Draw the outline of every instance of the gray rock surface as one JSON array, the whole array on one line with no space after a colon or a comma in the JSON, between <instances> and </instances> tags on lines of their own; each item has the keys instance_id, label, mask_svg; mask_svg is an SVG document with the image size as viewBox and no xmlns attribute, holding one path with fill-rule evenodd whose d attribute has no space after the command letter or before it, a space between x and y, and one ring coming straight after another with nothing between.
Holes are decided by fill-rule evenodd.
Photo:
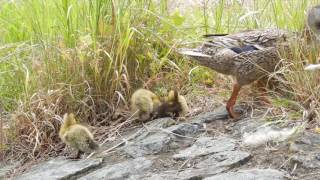
<instances>
[{"instance_id":1,"label":"gray rock surface","mask_svg":"<svg viewBox=\"0 0 320 180\"><path fill-rule=\"evenodd\" d=\"M159 118L152 121L150 121L145 124L147 127L154 128L166 128L177 124L177 120L176 122L174 119L167 117L163 118Z\"/></svg>"},{"instance_id":2,"label":"gray rock surface","mask_svg":"<svg viewBox=\"0 0 320 180\"><path fill-rule=\"evenodd\" d=\"M8 164L0 163L0 179L4 179L5 178L7 173L10 173L8 172L12 170L19 164Z\"/></svg>"},{"instance_id":3,"label":"gray rock surface","mask_svg":"<svg viewBox=\"0 0 320 180\"><path fill-rule=\"evenodd\" d=\"M117 180L124 179L134 180L138 179L147 180L159 180L166 179L171 180L220 179L230 180L235 179L242 179L246 180L257 179L284 179L287 174L274 169L280 168L286 170L289 174L295 178L302 179L309 176L309 179L318 179L318 171L320 167L320 155L318 147L320 143L320 135L312 133L305 133L291 144L289 149L296 154L287 154L288 150L287 146L266 147L262 146L255 148L248 148L239 143L245 132L252 132L266 122L260 116L255 119L248 118L235 122L223 121L227 114L224 107L213 112L201 114L194 119L189 120L190 123L182 122L177 122L169 118L156 119L156 120L146 123L144 127L131 129L125 132L123 137L128 139L128 143L114 149L106 154L101 154L104 160L91 158L74 161L59 158L45 162L33 167L25 173L16 178L19 179L111 179ZM2 171L7 169L0 167L0 176ZM206 123L206 128L203 127L203 123Z\"/></svg>"},{"instance_id":4,"label":"gray rock surface","mask_svg":"<svg viewBox=\"0 0 320 180\"><path fill-rule=\"evenodd\" d=\"M153 132L147 133L149 134L144 134L138 137L123 148L123 151L132 157L136 158L141 157L147 155L153 155L169 151L181 147L178 145L181 139L188 139L180 143L191 143L190 139L184 138L185 137L191 137L197 134L201 131L201 126L197 124L182 123L182 124L175 125L168 128L162 129L156 129L158 130L153 129Z\"/></svg>"},{"instance_id":5,"label":"gray rock surface","mask_svg":"<svg viewBox=\"0 0 320 180\"><path fill-rule=\"evenodd\" d=\"M21 175L16 179L27 180L35 180L35 179L39 180L44 179L44 180L57 179L67 179L79 174L83 173L89 170L97 167L102 164L102 159L84 159L76 161L77 160L70 160L63 158L64 159L60 158L59 159L55 159L41 163L41 164L35 166L30 170L26 173Z\"/></svg>"},{"instance_id":6,"label":"gray rock surface","mask_svg":"<svg viewBox=\"0 0 320 180\"><path fill-rule=\"evenodd\" d=\"M250 154L246 152L240 151L228 151L224 152L221 152L210 156L204 160L195 165L195 168L188 168L181 171L175 170L165 171L158 174L154 173L142 175L135 177L137 179L150 179L154 180L171 179L183 180L192 179L197 179L197 178L201 179L205 177L211 176L225 171L240 165L246 162L250 159Z\"/></svg>"},{"instance_id":7,"label":"gray rock surface","mask_svg":"<svg viewBox=\"0 0 320 180\"><path fill-rule=\"evenodd\" d=\"M209 154L221 152L234 150L236 146L236 140L226 137L219 137L215 138L211 137L200 137L192 146L186 149L179 151L179 153L174 155L173 157L174 159L183 160L200 156L208 155Z\"/></svg>"},{"instance_id":8,"label":"gray rock surface","mask_svg":"<svg viewBox=\"0 0 320 180\"><path fill-rule=\"evenodd\" d=\"M318 153L301 154L297 154L292 157L291 161L293 164L296 163L301 166L305 168L312 169L319 169L320 167L320 152Z\"/></svg>"},{"instance_id":9,"label":"gray rock surface","mask_svg":"<svg viewBox=\"0 0 320 180\"><path fill-rule=\"evenodd\" d=\"M309 132L306 132L302 135L292 143L290 145L290 150L296 152L304 153L308 153L312 151L316 151L319 150L320 138L320 134L317 134Z\"/></svg>"},{"instance_id":10,"label":"gray rock surface","mask_svg":"<svg viewBox=\"0 0 320 180\"><path fill-rule=\"evenodd\" d=\"M163 133L156 133L146 137L146 138L140 141L135 141L131 142L126 146L123 148L124 152L131 156L135 158L145 156L145 155L158 154L161 152L167 152L170 150L169 145L171 141L171 136L166 133L162 132Z\"/></svg>"},{"instance_id":11,"label":"gray rock surface","mask_svg":"<svg viewBox=\"0 0 320 180\"><path fill-rule=\"evenodd\" d=\"M80 178L80 180L105 179L111 180L124 179L130 179L130 175L131 176L139 174L143 174L147 169L151 167L153 163L152 160L143 157L141 158L137 158L135 159L122 162L112 165L108 165L89 174Z\"/></svg>"},{"instance_id":12,"label":"gray rock surface","mask_svg":"<svg viewBox=\"0 0 320 180\"><path fill-rule=\"evenodd\" d=\"M195 166L198 168L203 168L222 167L232 167L246 163L251 157L250 153L242 151L236 151L238 150L234 151L223 151L209 156L204 160L200 162Z\"/></svg>"},{"instance_id":13,"label":"gray rock surface","mask_svg":"<svg viewBox=\"0 0 320 180\"><path fill-rule=\"evenodd\" d=\"M212 112L203 113L198 115L192 119L192 122L195 123L209 123L213 121L220 120L227 120L229 115L228 114L227 110L226 110L225 106L220 106L220 107L216 109Z\"/></svg>"},{"instance_id":14,"label":"gray rock surface","mask_svg":"<svg viewBox=\"0 0 320 180\"><path fill-rule=\"evenodd\" d=\"M228 170L238 166L247 162L250 158L251 157L249 153L241 151L223 151L225 152L220 152L212 155L195 165L195 168L189 168L183 171L179 172L178 176L175 177L179 177L183 179L198 178L202 178L217 174Z\"/></svg>"},{"instance_id":15,"label":"gray rock surface","mask_svg":"<svg viewBox=\"0 0 320 180\"><path fill-rule=\"evenodd\" d=\"M284 175L286 175L282 172L274 169L251 169L247 170L243 170L236 172L229 172L221 174L206 178L204 180L248 180L280 180L284 179Z\"/></svg>"},{"instance_id":16,"label":"gray rock surface","mask_svg":"<svg viewBox=\"0 0 320 180\"><path fill-rule=\"evenodd\" d=\"M292 157L291 162L293 164L298 164L298 165L308 169L319 169L320 167L320 154L319 149L320 139L320 135L318 134L313 133L309 132L306 132L302 135L292 143L291 143L289 148L292 152L296 152L296 154Z\"/></svg>"},{"instance_id":17,"label":"gray rock surface","mask_svg":"<svg viewBox=\"0 0 320 180\"><path fill-rule=\"evenodd\" d=\"M203 131L203 126L197 123L183 123L173 126L170 127L166 129L168 131L174 133L173 135L177 134L178 135L190 137L194 136L198 134L202 131Z\"/></svg>"},{"instance_id":18,"label":"gray rock surface","mask_svg":"<svg viewBox=\"0 0 320 180\"><path fill-rule=\"evenodd\" d=\"M192 123L200 123L198 124L205 123L212 123L213 121L222 120L227 120L229 119L229 115L227 111L225 106L221 106L217 108L213 110L215 111L200 114L192 118ZM241 105L236 105L235 107L235 111L240 113L244 112L244 107L240 106Z\"/></svg>"}]
</instances>

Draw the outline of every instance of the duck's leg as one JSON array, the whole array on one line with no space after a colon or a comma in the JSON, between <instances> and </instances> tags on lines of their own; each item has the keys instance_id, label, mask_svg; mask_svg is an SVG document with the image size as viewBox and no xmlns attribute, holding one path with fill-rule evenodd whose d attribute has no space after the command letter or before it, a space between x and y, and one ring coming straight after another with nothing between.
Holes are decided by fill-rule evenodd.
<instances>
[{"instance_id":1,"label":"duck's leg","mask_svg":"<svg viewBox=\"0 0 320 180\"><path fill-rule=\"evenodd\" d=\"M233 108L236 102L237 98L238 95L241 88L241 87L238 83L234 83L233 88L233 90L231 96L228 101L226 107L227 110L231 118L236 119L238 119L240 115L238 114L240 113L236 113Z\"/></svg>"}]
</instances>

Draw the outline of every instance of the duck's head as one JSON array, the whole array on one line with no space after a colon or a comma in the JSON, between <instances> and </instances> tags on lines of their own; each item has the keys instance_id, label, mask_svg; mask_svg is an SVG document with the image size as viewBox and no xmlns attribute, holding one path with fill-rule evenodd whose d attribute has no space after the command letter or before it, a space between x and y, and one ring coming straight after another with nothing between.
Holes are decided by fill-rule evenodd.
<instances>
[{"instance_id":1,"label":"duck's head","mask_svg":"<svg viewBox=\"0 0 320 180\"><path fill-rule=\"evenodd\" d=\"M309 28L312 32L313 33L318 36L320 36L320 5L316 5L318 6L315 6L310 9L309 10L307 14L307 24Z\"/></svg>"}]
</instances>

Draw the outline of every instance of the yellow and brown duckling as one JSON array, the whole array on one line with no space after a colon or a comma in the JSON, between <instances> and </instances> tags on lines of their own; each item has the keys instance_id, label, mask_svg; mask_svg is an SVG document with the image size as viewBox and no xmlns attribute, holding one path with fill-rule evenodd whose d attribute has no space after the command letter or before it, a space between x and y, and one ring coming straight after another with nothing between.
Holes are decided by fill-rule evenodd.
<instances>
[{"instance_id":1,"label":"yellow and brown duckling","mask_svg":"<svg viewBox=\"0 0 320 180\"><path fill-rule=\"evenodd\" d=\"M186 115L189 111L189 108L186 100L184 96L180 95L176 90L169 91L167 98L166 96L159 107L158 106L157 113L157 117L166 117L170 116L177 117L182 117Z\"/></svg>"},{"instance_id":2,"label":"yellow and brown duckling","mask_svg":"<svg viewBox=\"0 0 320 180\"><path fill-rule=\"evenodd\" d=\"M99 145L94 141L93 136L93 135L88 128L80 124L78 124L75 118L73 113L67 114L69 113L66 113L63 118L63 122L60 128L59 135L59 136L64 143L76 150L77 150L77 154L76 157L69 157L72 159L79 159L82 153L90 153L98 149Z\"/></svg>"},{"instance_id":3,"label":"yellow and brown duckling","mask_svg":"<svg viewBox=\"0 0 320 180\"><path fill-rule=\"evenodd\" d=\"M156 109L160 106L161 102L159 97L156 94L149 90L140 88L142 89L140 89L136 90L132 95L130 102L131 108L131 110L135 117L139 118L140 121L143 122L150 120L154 117Z\"/></svg>"}]
</instances>

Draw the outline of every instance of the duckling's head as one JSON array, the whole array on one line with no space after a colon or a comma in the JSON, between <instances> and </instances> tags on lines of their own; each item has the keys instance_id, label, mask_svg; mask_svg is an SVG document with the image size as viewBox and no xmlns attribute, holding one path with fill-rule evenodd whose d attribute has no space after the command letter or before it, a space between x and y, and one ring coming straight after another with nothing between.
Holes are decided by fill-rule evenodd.
<instances>
[{"instance_id":1,"label":"duckling's head","mask_svg":"<svg viewBox=\"0 0 320 180\"><path fill-rule=\"evenodd\" d=\"M173 116L177 117L182 110L182 106L179 101L179 95L178 91L174 90L171 90L168 94L168 95L163 101L157 109L156 116L158 117L162 117Z\"/></svg>"},{"instance_id":2,"label":"duckling's head","mask_svg":"<svg viewBox=\"0 0 320 180\"><path fill-rule=\"evenodd\" d=\"M63 124L65 127L69 127L75 124L77 124L76 120L73 113L68 113L70 114L66 113L63 118Z\"/></svg>"},{"instance_id":3,"label":"duckling's head","mask_svg":"<svg viewBox=\"0 0 320 180\"><path fill-rule=\"evenodd\" d=\"M307 14L307 24L310 29L315 35L320 36L320 5L316 5L318 6L315 6L310 9L309 10Z\"/></svg>"},{"instance_id":4,"label":"duckling's head","mask_svg":"<svg viewBox=\"0 0 320 180\"><path fill-rule=\"evenodd\" d=\"M179 94L178 91L174 90L170 90L168 94L168 101L172 103L175 102L179 101L178 100L178 98Z\"/></svg>"}]
</instances>

